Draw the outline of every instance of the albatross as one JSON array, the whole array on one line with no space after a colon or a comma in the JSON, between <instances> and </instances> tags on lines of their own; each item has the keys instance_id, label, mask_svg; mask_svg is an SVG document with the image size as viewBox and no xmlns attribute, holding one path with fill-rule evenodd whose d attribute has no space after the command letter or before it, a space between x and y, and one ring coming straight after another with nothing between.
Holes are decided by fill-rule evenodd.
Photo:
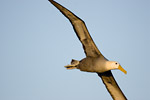
<instances>
[{"instance_id":1,"label":"albatross","mask_svg":"<svg viewBox=\"0 0 150 100\"><path fill-rule=\"evenodd\" d=\"M112 70L118 69L125 73L126 75L127 71L124 69L123 69L119 63L115 61L110 61L104 57L100 51L99 51L89 33L83 20L78 17L73 13L66 8L61 5L58 3L52 0L49 0L51 4L52 4L67 18L68 18L72 25L77 36L82 44L86 57L80 61L72 59L71 64L66 66L64 66L68 69L78 69L81 71L97 73L99 77L101 77L102 80L111 96L114 100L127 100L127 99L123 93L115 80L111 71Z\"/></svg>"}]
</instances>

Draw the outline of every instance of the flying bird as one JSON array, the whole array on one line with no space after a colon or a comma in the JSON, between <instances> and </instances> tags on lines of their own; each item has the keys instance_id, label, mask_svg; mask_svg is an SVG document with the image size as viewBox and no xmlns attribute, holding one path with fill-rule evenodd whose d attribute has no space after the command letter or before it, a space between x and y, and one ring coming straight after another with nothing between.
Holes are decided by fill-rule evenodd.
<instances>
[{"instance_id":1,"label":"flying bird","mask_svg":"<svg viewBox=\"0 0 150 100\"><path fill-rule=\"evenodd\" d=\"M86 57L80 61L72 59L71 64L66 66L64 66L68 69L78 69L82 71L88 72L92 72L97 73L100 78L101 76L101 78L107 89L110 94L114 100L127 100L127 99L119 87L113 76L111 72L111 70L118 69L125 73L126 75L127 71L124 69L123 69L119 63L115 61L110 61L103 56L96 46L88 31L85 24L83 20L78 17L70 11L58 3L52 0L48 0L67 18L68 18L72 25L77 36L82 44Z\"/></svg>"}]
</instances>

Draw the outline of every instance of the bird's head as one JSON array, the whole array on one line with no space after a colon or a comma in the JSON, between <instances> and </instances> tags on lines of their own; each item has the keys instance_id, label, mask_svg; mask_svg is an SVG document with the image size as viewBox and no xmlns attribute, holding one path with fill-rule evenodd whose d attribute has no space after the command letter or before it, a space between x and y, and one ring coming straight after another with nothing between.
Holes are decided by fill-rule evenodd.
<instances>
[{"instance_id":1,"label":"bird's head","mask_svg":"<svg viewBox=\"0 0 150 100\"><path fill-rule=\"evenodd\" d=\"M126 74L127 74L127 71L123 68L121 66L118 62L114 61L109 61L110 65L110 68L113 69L118 69Z\"/></svg>"}]
</instances>

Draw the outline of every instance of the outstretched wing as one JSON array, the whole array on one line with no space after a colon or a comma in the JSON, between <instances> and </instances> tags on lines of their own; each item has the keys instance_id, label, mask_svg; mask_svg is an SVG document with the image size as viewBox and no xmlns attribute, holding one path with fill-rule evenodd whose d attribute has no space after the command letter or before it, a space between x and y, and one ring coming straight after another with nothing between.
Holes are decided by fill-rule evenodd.
<instances>
[{"instance_id":1,"label":"outstretched wing","mask_svg":"<svg viewBox=\"0 0 150 100\"><path fill-rule=\"evenodd\" d=\"M68 18L73 26L75 32L82 44L84 49L84 51L86 55L86 56L95 57L102 55L98 49L97 48L90 35L88 31L84 22L85 21L83 21L78 17L75 15L70 11L56 2L52 0L48 0L58 9L59 9L62 14Z\"/></svg>"},{"instance_id":2,"label":"outstretched wing","mask_svg":"<svg viewBox=\"0 0 150 100\"><path fill-rule=\"evenodd\" d=\"M56 2L52 0L49 0L54 6L60 10L64 16L68 18L73 26L74 30L76 33L83 46L86 56L96 57L99 56L103 56L98 49L92 39L88 31L84 22L80 18L75 15L70 11ZM126 98L117 84L111 72L112 71L107 71L109 72L102 73L98 73L98 74L102 79L102 80L106 87L109 92L114 100L126 100Z\"/></svg>"},{"instance_id":3,"label":"outstretched wing","mask_svg":"<svg viewBox=\"0 0 150 100\"><path fill-rule=\"evenodd\" d=\"M127 99L119 87L112 74L111 71L109 71L102 73L98 73L98 76L101 77L101 78L107 89L110 94L114 100L127 100Z\"/></svg>"}]
</instances>

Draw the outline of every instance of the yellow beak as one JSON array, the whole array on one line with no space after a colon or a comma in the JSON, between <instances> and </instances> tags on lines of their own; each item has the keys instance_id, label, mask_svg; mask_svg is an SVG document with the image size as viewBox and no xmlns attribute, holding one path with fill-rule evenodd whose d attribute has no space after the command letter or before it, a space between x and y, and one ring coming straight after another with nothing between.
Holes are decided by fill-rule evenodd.
<instances>
[{"instance_id":1,"label":"yellow beak","mask_svg":"<svg viewBox=\"0 0 150 100\"><path fill-rule=\"evenodd\" d=\"M118 69L126 74L127 74L127 71L120 66L122 65L119 65Z\"/></svg>"}]
</instances>

